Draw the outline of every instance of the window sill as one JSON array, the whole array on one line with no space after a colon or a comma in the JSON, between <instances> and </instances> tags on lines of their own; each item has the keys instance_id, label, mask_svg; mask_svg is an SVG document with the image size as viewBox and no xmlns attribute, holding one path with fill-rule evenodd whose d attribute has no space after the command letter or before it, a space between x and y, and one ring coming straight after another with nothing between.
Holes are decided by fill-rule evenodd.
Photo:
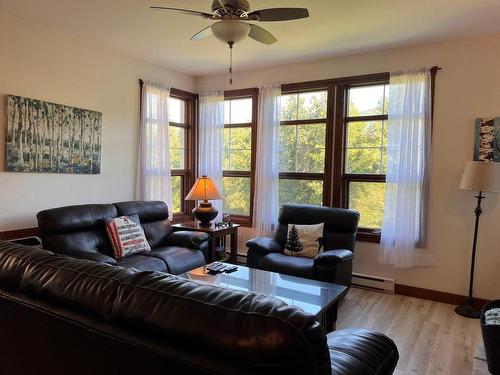
<instances>
[{"instance_id":1,"label":"window sill","mask_svg":"<svg viewBox=\"0 0 500 375\"><path fill-rule=\"evenodd\" d=\"M356 238L357 241L369 242L374 243L380 243L381 238L381 234L368 230L364 230L362 229L358 231Z\"/></svg>"},{"instance_id":2,"label":"window sill","mask_svg":"<svg viewBox=\"0 0 500 375\"><path fill-rule=\"evenodd\" d=\"M242 226L243 227L252 227L252 221L250 217L249 216L237 215L227 214L231 216L231 221Z\"/></svg>"}]
</instances>

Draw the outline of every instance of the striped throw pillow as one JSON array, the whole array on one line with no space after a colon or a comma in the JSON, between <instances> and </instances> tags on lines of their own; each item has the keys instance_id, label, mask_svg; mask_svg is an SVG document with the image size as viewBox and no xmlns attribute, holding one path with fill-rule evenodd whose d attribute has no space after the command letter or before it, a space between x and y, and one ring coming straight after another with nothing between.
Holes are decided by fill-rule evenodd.
<instances>
[{"instance_id":1,"label":"striped throw pillow","mask_svg":"<svg viewBox=\"0 0 500 375\"><path fill-rule=\"evenodd\" d=\"M115 258L120 259L134 254L152 251L141 226L137 215L132 216L123 216L112 219L106 219L106 230L109 238L112 244Z\"/></svg>"}]
</instances>

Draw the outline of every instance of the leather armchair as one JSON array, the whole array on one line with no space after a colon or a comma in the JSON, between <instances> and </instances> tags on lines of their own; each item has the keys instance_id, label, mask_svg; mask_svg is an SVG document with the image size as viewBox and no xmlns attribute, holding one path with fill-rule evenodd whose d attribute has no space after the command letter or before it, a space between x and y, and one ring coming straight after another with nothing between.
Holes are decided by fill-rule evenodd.
<instances>
[{"instance_id":1,"label":"leather armchair","mask_svg":"<svg viewBox=\"0 0 500 375\"><path fill-rule=\"evenodd\" d=\"M273 238L267 238L261 237L252 239L247 242L248 251L247 264L250 267L318 280L350 286L352 276L352 263L355 240L359 219L358 211L344 209L309 205L286 204L281 208L276 231ZM283 253L287 238L288 224L317 224L324 222L323 251L313 258L288 256Z\"/></svg>"}]
</instances>

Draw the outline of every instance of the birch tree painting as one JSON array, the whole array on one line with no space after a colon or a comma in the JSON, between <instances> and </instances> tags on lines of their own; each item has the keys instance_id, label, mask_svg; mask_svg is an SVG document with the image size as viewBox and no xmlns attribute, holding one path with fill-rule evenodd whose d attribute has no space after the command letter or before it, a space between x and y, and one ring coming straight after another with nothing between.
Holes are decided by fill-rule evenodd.
<instances>
[{"instance_id":1,"label":"birch tree painting","mask_svg":"<svg viewBox=\"0 0 500 375\"><path fill-rule=\"evenodd\" d=\"M476 121L475 137L474 156L474 161L489 161L500 162L500 118L478 118Z\"/></svg>"},{"instance_id":2,"label":"birch tree painting","mask_svg":"<svg viewBox=\"0 0 500 375\"><path fill-rule=\"evenodd\" d=\"M9 95L7 99L7 110L6 167L7 171L18 172L62 173L75 174L99 174L101 161L101 124L102 114L99 112L81 109L18 96Z\"/></svg>"}]
</instances>

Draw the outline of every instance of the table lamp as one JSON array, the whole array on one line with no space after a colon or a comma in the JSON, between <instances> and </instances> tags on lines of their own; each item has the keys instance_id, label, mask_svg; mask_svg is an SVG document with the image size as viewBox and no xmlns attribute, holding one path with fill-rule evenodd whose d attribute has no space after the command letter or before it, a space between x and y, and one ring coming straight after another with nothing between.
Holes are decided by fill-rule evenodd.
<instances>
[{"instance_id":1,"label":"table lamp","mask_svg":"<svg viewBox=\"0 0 500 375\"><path fill-rule=\"evenodd\" d=\"M222 199L222 195L216 184L207 176L204 175L197 179L191 190L185 198L185 200L202 200L197 207L194 208L192 212L196 219L200 220L200 225L205 226L210 226L210 221L217 217L218 211L208 200L215 200Z\"/></svg>"},{"instance_id":2,"label":"table lamp","mask_svg":"<svg viewBox=\"0 0 500 375\"><path fill-rule=\"evenodd\" d=\"M476 217L475 223L472 250L471 265L468 296L465 304L455 308L456 313L462 316L472 318L479 318L481 310L479 306L474 306L473 289L476 249L480 214L482 214L481 201L485 198L482 193L485 192L500 192L500 163L489 162L469 161L466 165L465 169L463 173L459 188L461 189L477 191L479 193L475 197L477 200L477 205L474 211Z\"/></svg>"}]
</instances>

